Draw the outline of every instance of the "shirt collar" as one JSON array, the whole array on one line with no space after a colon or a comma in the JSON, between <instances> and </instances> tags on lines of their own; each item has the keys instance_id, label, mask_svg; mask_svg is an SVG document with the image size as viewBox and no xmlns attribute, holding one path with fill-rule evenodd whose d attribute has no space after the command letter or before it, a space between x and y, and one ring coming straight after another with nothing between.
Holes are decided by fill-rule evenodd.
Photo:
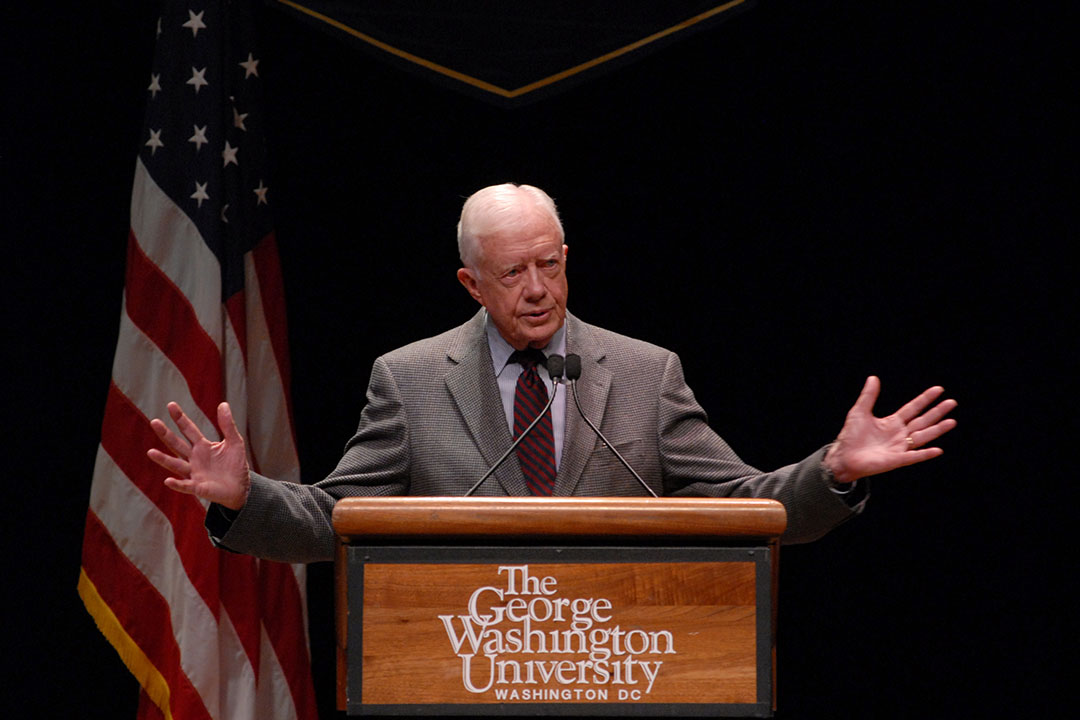
<instances>
[{"instance_id":1,"label":"shirt collar","mask_svg":"<svg viewBox=\"0 0 1080 720\"><path fill-rule=\"evenodd\" d=\"M485 312L485 327L495 375L499 376L506 366L510 356L514 349L500 334L491 319L491 315ZM553 354L566 355L566 325L565 321L552 337L548 345L541 349L545 356Z\"/></svg>"}]
</instances>

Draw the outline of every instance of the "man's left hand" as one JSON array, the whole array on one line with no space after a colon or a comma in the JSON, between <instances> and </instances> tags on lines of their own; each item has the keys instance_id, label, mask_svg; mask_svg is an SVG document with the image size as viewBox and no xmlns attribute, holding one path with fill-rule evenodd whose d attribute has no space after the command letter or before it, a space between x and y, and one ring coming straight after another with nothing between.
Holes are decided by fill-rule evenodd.
<instances>
[{"instance_id":1,"label":"man's left hand","mask_svg":"<svg viewBox=\"0 0 1080 720\"><path fill-rule=\"evenodd\" d=\"M904 405L894 414L884 417L874 417L873 408L880 391L880 380L874 376L869 376L855 404L847 414L846 420L835 442L826 453L824 464L833 474L837 483L851 483L858 479L935 458L943 453L942 448L926 446L955 427L956 420L944 417L957 406L957 401L949 399L933 404L945 391L941 386L931 387Z\"/></svg>"}]
</instances>

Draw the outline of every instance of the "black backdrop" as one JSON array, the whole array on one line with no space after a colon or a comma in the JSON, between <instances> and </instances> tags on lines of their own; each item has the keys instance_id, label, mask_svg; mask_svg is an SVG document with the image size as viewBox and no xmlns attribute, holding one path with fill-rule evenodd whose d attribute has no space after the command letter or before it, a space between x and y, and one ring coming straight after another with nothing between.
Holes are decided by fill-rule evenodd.
<instances>
[{"instance_id":1,"label":"black backdrop","mask_svg":"<svg viewBox=\"0 0 1080 720\"><path fill-rule=\"evenodd\" d=\"M581 318L676 349L714 426L750 463L769 468L801 458L832 438L868 373L882 376L884 412L935 382L960 399L960 428L944 440L944 458L876 480L868 513L815 544L784 550L781 577L779 696L780 718L1034 716L1056 709L1057 646L1066 636L1059 604L1074 588L1075 563L1063 565L1070 405L1068 337L1076 327L1067 243L1076 231L1064 212L1064 179L1076 169L1063 118L1067 84L1063 24L994 2L974 9L951 4L917 10L907 3L761 1L754 10L583 85L521 108L505 110L384 64L270 6L258 12L274 178L271 185L287 290L298 439L304 477L316 481L333 466L358 417L371 362L377 354L459 323L474 307L455 281L454 223L463 197L483 185L510 180L540 185L560 202L569 246L570 308ZM5 342L6 557L5 706L16 717L132 717L137 689L75 595L83 519L118 325L129 197L156 19L154 3L127 2L15 11L3 31L7 110L2 128ZM333 717L330 567L313 566L309 590L315 672L325 717Z\"/></svg>"}]
</instances>

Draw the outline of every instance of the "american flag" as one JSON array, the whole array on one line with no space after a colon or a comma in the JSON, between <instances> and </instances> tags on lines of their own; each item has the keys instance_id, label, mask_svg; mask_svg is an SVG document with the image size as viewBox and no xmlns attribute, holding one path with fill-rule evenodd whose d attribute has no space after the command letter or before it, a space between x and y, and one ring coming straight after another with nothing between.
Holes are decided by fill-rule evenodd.
<instances>
[{"instance_id":1,"label":"american flag","mask_svg":"<svg viewBox=\"0 0 1080 720\"><path fill-rule=\"evenodd\" d=\"M210 439L219 436L213 421L218 403L227 400L247 441L250 463L257 471L283 480L300 481L291 417L284 303L276 248L258 98L262 80L248 0L166 0L157 27L157 47L146 90L147 112L134 178L123 310L87 517L78 590L89 612L143 688L139 717L249 719L317 717L307 642L304 567L267 562L214 549L204 528L205 503L163 487L165 472L145 456L158 442L147 422L177 400Z\"/></svg>"}]
</instances>

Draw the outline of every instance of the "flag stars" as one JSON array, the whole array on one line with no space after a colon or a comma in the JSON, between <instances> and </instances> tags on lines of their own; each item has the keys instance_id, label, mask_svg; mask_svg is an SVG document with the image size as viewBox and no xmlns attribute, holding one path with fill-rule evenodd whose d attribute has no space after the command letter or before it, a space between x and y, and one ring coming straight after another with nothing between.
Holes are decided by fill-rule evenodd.
<instances>
[{"instance_id":1,"label":"flag stars","mask_svg":"<svg viewBox=\"0 0 1080 720\"><path fill-rule=\"evenodd\" d=\"M150 129L150 138L144 145L151 148L151 155L153 155L159 147L163 147L164 145L160 138L162 130L156 130Z\"/></svg>"},{"instance_id":2,"label":"flag stars","mask_svg":"<svg viewBox=\"0 0 1080 720\"><path fill-rule=\"evenodd\" d=\"M233 117L234 127L246 132L245 121L249 114L250 113L239 113L234 106L233 111Z\"/></svg>"},{"instance_id":3,"label":"flag stars","mask_svg":"<svg viewBox=\"0 0 1080 720\"><path fill-rule=\"evenodd\" d=\"M195 192L190 197L197 200L197 207L201 208L202 202L205 200L209 200L209 196L206 190L208 183L203 183L195 182Z\"/></svg>"},{"instance_id":4,"label":"flag stars","mask_svg":"<svg viewBox=\"0 0 1080 720\"><path fill-rule=\"evenodd\" d=\"M197 14L189 9L189 18L188 22L184 23L182 27L190 28L193 33L193 37L197 37L197 34L200 29L206 29L207 26L204 24L202 19L205 11L201 11Z\"/></svg>"},{"instance_id":5,"label":"flag stars","mask_svg":"<svg viewBox=\"0 0 1080 720\"><path fill-rule=\"evenodd\" d=\"M192 70L192 77L185 83L194 86L195 92L197 95L202 86L206 86L210 83L205 79L206 67L200 70L196 69L193 65Z\"/></svg>"},{"instance_id":6,"label":"flag stars","mask_svg":"<svg viewBox=\"0 0 1080 720\"><path fill-rule=\"evenodd\" d=\"M150 93L151 91L152 99L156 98L156 94L162 90L160 83L160 74L151 74L151 82L147 89Z\"/></svg>"},{"instance_id":7,"label":"flag stars","mask_svg":"<svg viewBox=\"0 0 1080 720\"><path fill-rule=\"evenodd\" d=\"M246 79L253 75L258 77L258 73L257 68L259 60L253 58L253 54L249 52L248 59L245 61L237 64L245 69L245 79Z\"/></svg>"},{"instance_id":8,"label":"flag stars","mask_svg":"<svg viewBox=\"0 0 1080 720\"><path fill-rule=\"evenodd\" d=\"M223 160L223 167L227 167L230 163L238 166L237 154L239 149L238 147L232 147L228 141L226 141L224 151L222 152Z\"/></svg>"},{"instance_id":9,"label":"flag stars","mask_svg":"<svg viewBox=\"0 0 1080 720\"><path fill-rule=\"evenodd\" d=\"M269 204L268 203L267 195L269 188L265 186L262 179L260 179L258 187L253 190L257 197L257 205Z\"/></svg>"},{"instance_id":10,"label":"flag stars","mask_svg":"<svg viewBox=\"0 0 1080 720\"><path fill-rule=\"evenodd\" d=\"M196 153L200 150L202 145L209 142L206 135L207 129L205 125L201 127L193 125L194 133L188 140L188 141L196 144Z\"/></svg>"}]
</instances>

